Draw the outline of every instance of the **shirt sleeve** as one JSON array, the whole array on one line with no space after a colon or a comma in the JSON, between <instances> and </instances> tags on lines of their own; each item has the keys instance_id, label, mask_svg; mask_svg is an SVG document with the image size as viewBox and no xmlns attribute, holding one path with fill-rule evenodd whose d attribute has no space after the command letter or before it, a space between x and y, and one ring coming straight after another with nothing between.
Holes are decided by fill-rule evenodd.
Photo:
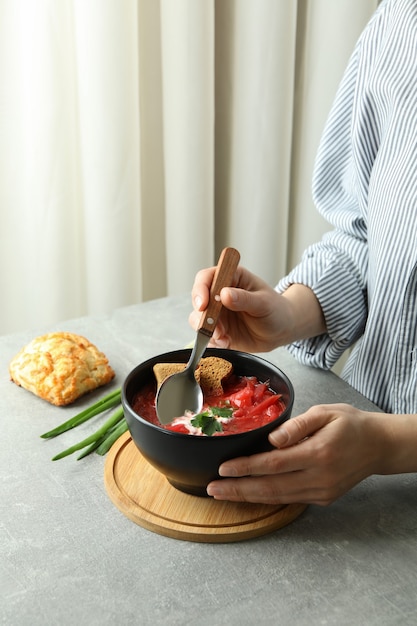
<instances>
[{"instance_id":1,"label":"shirt sleeve","mask_svg":"<svg viewBox=\"0 0 417 626\"><path fill-rule=\"evenodd\" d=\"M366 201L361 195L358 177L360 173L352 140L354 130L354 117L357 95L356 89L358 60L360 53L360 39L343 78L325 128L317 155L313 180L313 196L317 209L333 227L332 231L326 234L320 242L309 247L304 253L300 263L276 285L276 291L283 292L293 283L301 283L311 288L320 302L327 326L326 334L291 344L288 348L301 362L325 369L331 368L341 355L362 335L367 315L366 280L368 260L367 237Z\"/></svg>"}]
</instances>

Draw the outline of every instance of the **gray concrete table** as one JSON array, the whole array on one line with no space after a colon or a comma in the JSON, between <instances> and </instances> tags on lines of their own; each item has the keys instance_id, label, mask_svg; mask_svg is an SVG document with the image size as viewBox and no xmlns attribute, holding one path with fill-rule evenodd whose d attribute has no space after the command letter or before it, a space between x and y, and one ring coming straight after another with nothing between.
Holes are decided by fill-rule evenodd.
<instances>
[{"instance_id":1,"label":"gray concrete table","mask_svg":"<svg viewBox=\"0 0 417 626\"><path fill-rule=\"evenodd\" d=\"M79 462L72 456L53 464L51 457L92 430L88 424L48 442L38 436L66 419L97 397L93 394L67 409L51 406L10 382L6 366L18 350L35 336L55 329L82 333L106 353L118 376L111 387L119 387L127 373L138 363L158 353L183 347L194 338L188 324L189 296L154 301L117 310L111 316L80 318L56 326L0 337L0 511L0 623L7 626L126 625L214 625L293 624L297 626L322 624L383 625L417 623L417 493L415 476L371 477L328 508L310 506L305 513L290 525L261 538L235 543L211 544L180 541L153 533L129 521L108 499L102 478L105 459L94 454ZM281 349L263 356L278 364L293 380L296 397L294 415L317 403L341 401L372 409L372 405L334 375L298 365L286 351Z\"/></svg>"}]
</instances>

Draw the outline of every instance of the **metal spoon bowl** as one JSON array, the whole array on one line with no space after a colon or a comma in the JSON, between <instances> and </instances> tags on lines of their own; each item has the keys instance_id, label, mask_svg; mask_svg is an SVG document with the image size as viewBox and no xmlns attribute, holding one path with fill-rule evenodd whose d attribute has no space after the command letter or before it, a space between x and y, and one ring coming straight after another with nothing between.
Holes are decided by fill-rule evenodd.
<instances>
[{"instance_id":1,"label":"metal spoon bowl","mask_svg":"<svg viewBox=\"0 0 417 626\"><path fill-rule=\"evenodd\" d=\"M199 414L203 405L203 392L195 377L195 370L212 336L220 314L222 306L219 295L222 288L231 284L232 280L240 259L240 254L236 249L229 247L223 250L219 258L210 292L210 298L206 310L202 313L195 343L189 360L185 368L182 372L171 375L162 382L157 392L156 399L156 411L161 424L167 424L175 418L183 415L187 411Z\"/></svg>"}]
</instances>

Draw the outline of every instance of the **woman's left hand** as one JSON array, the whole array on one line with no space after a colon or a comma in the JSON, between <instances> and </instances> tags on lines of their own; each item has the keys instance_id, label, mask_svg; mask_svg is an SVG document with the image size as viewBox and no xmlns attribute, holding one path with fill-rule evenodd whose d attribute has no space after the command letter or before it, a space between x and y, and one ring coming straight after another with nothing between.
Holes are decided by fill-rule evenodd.
<instances>
[{"instance_id":1,"label":"woman's left hand","mask_svg":"<svg viewBox=\"0 0 417 626\"><path fill-rule=\"evenodd\" d=\"M223 463L218 471L223 478L208 484L207 494L221 500L277 504L302 503L328 505L371 474L378 473L385 451L386 439L383 435L385 426L384 414L361 411L347 404L315 405L305 413L287 421L269 435L269 440L276 447L272 451L235 459Z\"/></svg>"}]
</instances>

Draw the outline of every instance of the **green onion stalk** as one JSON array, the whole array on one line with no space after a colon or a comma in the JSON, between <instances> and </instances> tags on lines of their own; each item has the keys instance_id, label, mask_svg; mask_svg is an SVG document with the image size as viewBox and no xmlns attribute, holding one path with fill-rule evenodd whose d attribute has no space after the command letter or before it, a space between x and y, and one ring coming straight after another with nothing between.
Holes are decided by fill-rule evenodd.
<instances>
[{"instance_id":1,"label":"green onion stalk","mask_svg":"<svg viewBox=\"0 0 417 626\"><path fill-rule=\"evenodd\" d=\"M119 406L121 402L121 388L113 391L94 404L55 428L41 435L41 438L48 439L55 437L76 427L97 415L104 412L117 407L114 411L94 433L63 451L52 458L53 461L59 460L76 452L82 450L81 454L77 458L77 460L82 459L94 451L99 455L104 456L121 435L128 430L128 426L124 416L123 407Z\"/></svg>"}]
</instances>

